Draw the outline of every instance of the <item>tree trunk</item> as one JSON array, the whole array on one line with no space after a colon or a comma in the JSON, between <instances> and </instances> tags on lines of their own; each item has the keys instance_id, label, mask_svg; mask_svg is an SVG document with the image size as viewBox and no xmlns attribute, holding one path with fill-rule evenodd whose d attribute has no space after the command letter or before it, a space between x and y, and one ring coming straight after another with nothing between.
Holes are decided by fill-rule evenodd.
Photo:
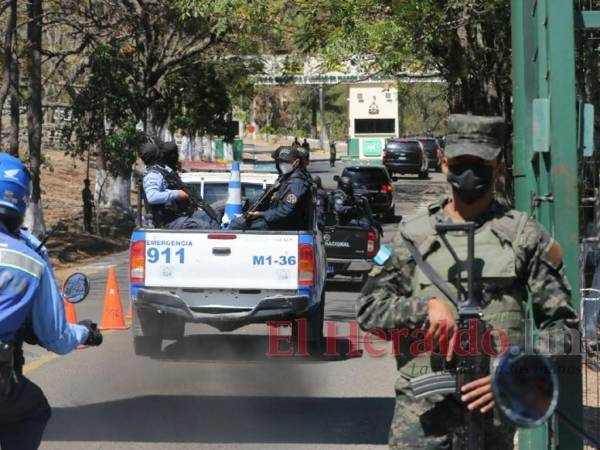
<instances>
[{"instance_id":1,"label":"tree trunk","mask_svg":"<svg viewBox=\"0 0 600 450\"><path fill-rule=\"evenodd\" d=\"M127 212L131 211L131 203L130 199L131 195L131 183L129 178L119 177L112 177L110 181L110 185L108 193L108 206L113 210L117 210Z\"/></svg>"},{"instance_id":2,"label":"tree trunk","mask_svg":"<svg viewBox=\"0 0 600 450\"><path fill-rule=\"evenodd\" d=\"M16 64L18 64L15 59L16 33L17 5L17 0L10 0L4 35L4 68L2 81L2 85L0 89L0 147L2 142L2 125L1 114L8 95L10 91L12 73Z\"/></svg>"},{"instance_id":3,"label":"tree trunk","mask_svg":"<svg viewBox=\"0 0 600 450\"><path fill-rule=\"evenodd\" d=\"M42 76L41 69L42 57L42 0L30 0L28 6L28 20L27 31L29 50L29 105L27 117L29 152L30 172L32 180L32 195L25 222L32 233L41 235L45 233L41 196L40 175L43 113L42 108Z\"/></svg>"},{"instance_id":4,"label":"tree trunk","mask_svg":"<svg viewBox=\"0 0 600 450\"><path fill-rule=\"evenodd\" d=\"M9 153L14 156L18 157L19 151L20 114L20 100L19 91L20 75L18 62L15 53L13 56L10 79L11 83L10 90L10 111L11 123L10 136Z\"/></svg>"}]
</instances>

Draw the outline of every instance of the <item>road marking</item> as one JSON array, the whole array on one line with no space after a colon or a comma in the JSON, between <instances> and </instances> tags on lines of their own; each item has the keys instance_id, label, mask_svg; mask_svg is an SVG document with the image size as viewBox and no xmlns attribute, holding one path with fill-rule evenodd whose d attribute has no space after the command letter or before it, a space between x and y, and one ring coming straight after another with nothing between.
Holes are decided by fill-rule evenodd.
<instances>
[{"instance_id":1,"label":"road marking","mask_svg":"<svg viewBox=\"0 0 600 450\"><path fill-rule=\"evenodd\" d=\"M24 365L23 370L23 374L26 374L46 364L51 361L60 357L60 355L56 354L50 354L43 357L37 359L29 363Z\"/></svg>"}]
</instances>

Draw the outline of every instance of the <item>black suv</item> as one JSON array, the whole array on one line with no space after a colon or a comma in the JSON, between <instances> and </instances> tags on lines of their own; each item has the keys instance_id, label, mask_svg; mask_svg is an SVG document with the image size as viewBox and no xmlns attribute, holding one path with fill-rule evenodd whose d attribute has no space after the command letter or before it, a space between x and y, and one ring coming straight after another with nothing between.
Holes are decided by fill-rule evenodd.
<instances>
[{"instance_id":1,"label":"black suv","mask_svg":"<svg viewBox=\"0 0 600 450\"><path fill-rule=\"evenodd\" d=\"M423 145L426 156L428 160L429 169L433 169L437 172L441 172L441 162L443 155L443 153L437 139L432 137L418 137L417 140Z\"/></svg>"},{"instance_id":2,"label":"black suv","mask_svg":"<svg viewBox=\"0 0 600 450\"><path fill-rule=\"evenodd\" d=\"M394 139L387 142L383 153L383 164L391 175L395 173L406 174L416 174L422 179L428 179L428 159L425 154L423 144L416 139Z\"/></svg>"},{"instance_id":3,"label":"black suv","mask_svg":"<svg viewBox=\"0 0 600 450\"><path fill-rule=\"evenodd\" d=\"M395 205L394 201L392 181L386 167L378 165L358 165L354 166L349 166L344 169L341 176L349 176L352 180L355 194L359 194L367 198L371 207L372 212L383 217L387 220L393 220L395 216Z\"/></svg>"}]
</instances>

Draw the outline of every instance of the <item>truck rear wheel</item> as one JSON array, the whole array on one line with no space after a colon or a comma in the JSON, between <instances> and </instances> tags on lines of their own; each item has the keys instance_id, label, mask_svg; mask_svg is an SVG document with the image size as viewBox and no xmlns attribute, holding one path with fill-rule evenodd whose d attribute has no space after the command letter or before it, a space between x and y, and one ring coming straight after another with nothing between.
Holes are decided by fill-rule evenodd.
<instances>
[{"instance_id":1,"label":"truck rear wheel","mask_svg":"<svg viewBox=\"0 0 600 450\"><path fill-rule=\"evenodd\" d=\"M321 355L323 351L324 337L323 329L324 323L325 290L323 292L320 302L316 309L307 318L308 351L311 355L316 356Z\"/></svg>"},{"instance_id":2,"label":"truck rear wheel","mask_svg":"<svg viewBox=\"0 0 600 450\"><path fill-rule=\"evenodd\" d=\"M133 311L133 324L132 326L134 350L135 354L141 356L155 356L159 354L162 347L161 324L161 317L156 311L140 309L134 306Z\"/></svg>"}]
</instances>

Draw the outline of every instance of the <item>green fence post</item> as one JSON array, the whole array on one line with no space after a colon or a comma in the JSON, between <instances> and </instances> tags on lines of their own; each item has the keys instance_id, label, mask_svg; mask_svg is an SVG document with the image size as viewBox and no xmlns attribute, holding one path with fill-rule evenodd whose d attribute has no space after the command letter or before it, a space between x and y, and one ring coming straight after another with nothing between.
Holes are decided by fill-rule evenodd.
<instances>
[{"instance_id":1,"label":"green fence post","mask_svg":"<svg viewBox=\"0 0 600 450\"><path fill-rule=\"evenodd\" d=\"M224 149L223 140L221 139L214 139L215 147L215 159L218 161L222 161L224 158Z\"/></svg>"},{"instance_id":2,"label":"green fence post","mask_svg":"<svg viewBox=\"0 0 600 450\"><path fill-rule=\"evenodd\" d=\"M233 157L234 161L243 161L243 150L244 146L243 141L242 139L234 139L233 144Z\"/></svg>"},{"instance_id":3,"label":"green fence post","mask_svg":"<svg viewBox=\"0 0 600 450\"><path fill-rule=\"evenodd\" d=\"M348 141L347 145L348 147L347 156L351 158L351 159L358 158L359 158L359 139L355 138L349 138Z\"/></svg>"},{"instance_id":4,"label":"green fence post","mask_svg":"<svg viewBox=\"0 0 600 450\"><path fill-rule=\"evenodd\" d=\"M565 271L572 290L572 298L575 311L579 310L579 196L576 108L574 1L548 0L548 50L551 123L551 179L554 201L553 227L551 231L559 242L563 244ZM560 377L561 392L558 406L565 415L575 422L582 424L582 385L581 374L577 376L570 373ZM558 441L561 449L582 449L582 440L566 426L559 426Z\"/></svg>"}]
</instances>

